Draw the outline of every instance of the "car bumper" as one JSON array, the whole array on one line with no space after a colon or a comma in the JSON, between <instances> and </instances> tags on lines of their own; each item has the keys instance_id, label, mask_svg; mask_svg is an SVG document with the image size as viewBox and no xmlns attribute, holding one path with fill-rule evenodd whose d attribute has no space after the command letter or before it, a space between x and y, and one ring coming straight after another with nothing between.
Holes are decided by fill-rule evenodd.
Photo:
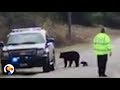
<instances>
[{"instance_id":1,"label":"car bumper","mask_svg":"<svg viewBox=\"0 0 120 90\"><path fill-rule=\"evenodd\" d=\"M26 56L30 58L27 59L23 58L18 59L20 60L14 61L12 61L14 60L9 58L7 61L7 59L5 60L1 60L2 67L3 66L4 66L8 64L12 64L14 67L15 68L28 68L35 67L39 67L43 66L44 62L44 61L47 57L36 56L30 57L32 56Z\"/></svg>"}]
</instances>

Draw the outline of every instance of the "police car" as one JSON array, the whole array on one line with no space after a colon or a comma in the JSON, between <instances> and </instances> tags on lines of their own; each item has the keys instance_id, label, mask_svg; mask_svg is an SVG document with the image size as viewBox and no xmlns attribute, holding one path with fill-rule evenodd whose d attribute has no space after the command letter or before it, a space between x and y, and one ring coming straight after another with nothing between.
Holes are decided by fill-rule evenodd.
<instances>
[{"instance_id":1,"label":"police car","mask_svg":"<svg viewBox=\"0 0 120 90\"><path fill-rule=\"evenodd\" d=\"M0 44L0 45L2 48L1 59L2 71L4 74L4 66L8 64L12 64L13 65L15 69L20 68L24 68L39 67L43 67L43 72L48 72L54 70L55 70L55 51L54 42L54 38L50 38L45 30L40 27L34 27L30 28L23 28L13 29L8 35L7 43L5 45L2 41Z\"/></svg>"}]
</instances>

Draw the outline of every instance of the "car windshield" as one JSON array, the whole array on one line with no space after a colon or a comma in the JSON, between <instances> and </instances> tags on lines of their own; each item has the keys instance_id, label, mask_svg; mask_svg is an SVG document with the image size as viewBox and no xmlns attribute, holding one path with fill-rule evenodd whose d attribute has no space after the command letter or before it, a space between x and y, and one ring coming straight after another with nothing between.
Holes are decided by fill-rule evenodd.
<instances>
[{"instance_id":1,"label":"car windshield","mask_svg":"<svg viewBox=\"0 0 120 90\"><path fill-rule=\"evenodd\" d=\"M39 33L28 33L26 34L20 34L10 35L7 42L7 45L12 45L25 44L33 44L40 43L44 43L45 41L44 37Z\"/></svg>"}]
</instances>

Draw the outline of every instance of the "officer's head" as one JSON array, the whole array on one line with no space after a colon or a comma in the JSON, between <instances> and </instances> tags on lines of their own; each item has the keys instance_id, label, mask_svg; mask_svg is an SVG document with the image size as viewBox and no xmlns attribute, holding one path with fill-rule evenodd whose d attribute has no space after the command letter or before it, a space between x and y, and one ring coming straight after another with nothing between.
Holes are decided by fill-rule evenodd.
<instances>
[{"instance_id":1,"label":"officer's head","mask_svg":"<svg viewBox=\"0 0 120 90\"><path fill-rule=\"evenodd\" d=\"M103 29L102 27L101 32L101 33L105 33L106 32L104 27Z\"/></svg>"}]
</instances>

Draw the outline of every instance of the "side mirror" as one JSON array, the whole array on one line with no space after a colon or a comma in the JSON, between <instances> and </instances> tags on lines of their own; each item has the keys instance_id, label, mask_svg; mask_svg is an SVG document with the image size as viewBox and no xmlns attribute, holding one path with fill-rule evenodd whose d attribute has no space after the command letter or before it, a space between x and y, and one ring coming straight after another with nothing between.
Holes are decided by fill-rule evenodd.
<instances>
[{"instance_id":1,"label":"side mirror","mask_svg":"<svg viewBox=\"0 0 120 90\"><path fill-rule=\"evenodd\" d=\"M0 43L0 48L3 47L4 47L4 42L2 40Z\"/></svg>"},{"instance_id":2,"label":"side mirror","mask_svg":"<svg viewBox=\"0 0 120 90\"><path fill-rule=\"evenodd\" d=\"M47 43L52 42L54 43L55 39L54 41L54 38L48 38L47 41Z\"/></svg>"}]
</instances>

